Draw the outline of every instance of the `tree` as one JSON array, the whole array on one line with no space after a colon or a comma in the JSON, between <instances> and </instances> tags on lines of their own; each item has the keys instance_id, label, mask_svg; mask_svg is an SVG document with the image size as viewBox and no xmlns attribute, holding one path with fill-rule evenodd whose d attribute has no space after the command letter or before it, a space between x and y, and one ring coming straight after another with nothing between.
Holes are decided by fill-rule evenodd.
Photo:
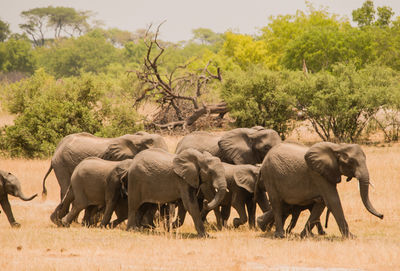
<instances>
[{"instance_id":1,"label":"tree","mask_svg":"<svg viewBox=\"0 0 400 271\"><path fill-rule=\"evenodd\" d=\"M226 76L223 84L223 88L221 92L222 97L226 102L230 110L230 114L235 120L235 125L242 127L249 127L259 125L274 129L284 138L291 131L290 121L293 117L293 110L295 103L295 98L285 90L285 81L288 80L286 73L275 71L271 71L259 66L254 66L246 71L237 71L230 73Z\"/></svg>"},{"instance_id":2,"label":"tree","mask_svg":"<svg viewBox=\"0 0 400 271\"><path fill-rule=\"evenodd\" d=\"M48 14L46 8L35 8L30 10L21 12L22 17L27 20L27 22L19 25L21 29L25 31L32 39L36 46L43 46L45 41L45 31L47 20Z\"/></svg>"},{"instance_id":3,"label":"tree","mask_svg":"<svg viewBox=\"0 0 400 271\"><path fill-rule=\"evenodd\" d=\"M76 33L80 35L87 32L90 28L88 20L92 13L88 11L78 11L73 8L63 7L55 7L49 6L44 8L36 8L21 12L22 17L28 21L24 24L20 24L20 28L24 30L32 39L36 46L43 46L45 41L45 36L47 28L53 28L54 32L54 36L56 39L60 38L62 33L65 33L72 37Z\"/></svg>"},{"instance_id":4,"label":"tree","mask_svg":"<svg viewBox=\"0 0 400 271\"><path fill-rule=\"evenodd\" d=\"M372 25L375 19L375 10L373 2L374 1L368 0L363 3L362 7L352 11L352 17L354 22L357 22L359 27L367 26Z\"/></svg>"},{"instance_id":5,"label":"tree","mask_svg":"<svg viewBox=\"0 0 400 271\"><path fill-rule=\"evenodd\" d=\"M98 73L106 70L108 65L113 62L118 62L118 57L117 50L104 36L101 31L95 30L77 38L72 38L64 40L60 40L52 44L47 48L42 49L38 57L39 64L49 72L57 77L73 76L77 76L84 72L91 72Z\"/></svg>"},{"instance_id":6,"label":"tree","mask_svg":"<svg viewBox=\"0 0 400 271\"><path fill-rule=\"evenodd\" d=\"M305 117L309 120L320 137L325 141L353 142L358 140L367 124L380 108L388 103L390 92L394 90L398 85L392 85L395 81L392 77L392 72L385 68L374 65L370 65L363 69L357 70L354 65L336 64L331 73L325 71L305 76L299 72L294 74L288 81L287 91L295 96L297 100L297 108L304 113Z\"/></svg>"},{"instance_id":7,"label":"tree","mask_svg":"<svg viewBox=\"0 0 400 271\"><path fill-rule=\"evenodd\" d=\"M0 43L0 71L8 72L17 71L27 73L33 73L35 68L36 64L32 47L30 41L26 37L21 39L10 38L6 42Z\"/></svg>"},{"instance_id":8,"label":"tree","mask_svg":"<svg viewBox=\"0 0 400 271\"><path fill-rule=\"evenodd\" d=\"M380 26L387 26L391 23L391 19L394 14L393 9L387 6L377 7L377 10L375 10L373 2L374 1L368 0L363 3L362 7L352 11L353 22L357 22L359 27L371 26L375 24L375 25ZM375 21L375 15L377 13L378 17Z\"/></svg>"},{"instance_id":9,"label":"tree","mask_svg":"<svg viewBox=\"0 0 400 271\"><path fill-rule=\"evenodd\" d=\"M161 129L173 129L176 127L183 127L183 130L194 123L202 116L206 114L218 114L221 119L227 111L226 104L222 103L214 105L209 105L205 104L205 100L201 101L202 96L206 90L207 85L213 80L222 80L220 70L221 69L217 69L217 74L211 74L208 69L209 63L199 72L191 72L188 68L189 63L177 66L172 71L167 72L161 67L158 62L165 51L165 49L157 40L159 32L160 24L153 38L149 40L145 40L147 51L143 65L140 70L136 70L136 75L140 82L141 95L135 100L135 105L145 99L154 98L161 108L161 110L152 125ZM170 111L174 112L172 118Z\"/></svg>"},{"instance_id":10,"label":"tree","mask_svg":"<svg viewBox=\"0 0 400 271\"><path fill-rule=\"evenodd\" d=\"M11 32L9 28L9 24L7 22L3 21L0 18L0 42L4 42L7 39Z\"/></svg>"},{"instance_id":11,"label":"tree","mask_svg":"<svg viewBox=\"0 0 400 271\"><path fill-rule=\"evenodd\" d=\"M246 69L253 65L257 65L258 64L267 66L270 62L267 46L265 42L261 40L256 40L252 37L248 35L236 34L228 31L225 35L225 40L222 51L221 53L230 58L243 69Z\"/></svg>"},{"instance_id":12,"label":"tree","mask_svg":"<svg viewBox=\"0 0 400 271\"><path fill-rule=\"evenodd\" d=\"M216 33L210 29L206 28L198 28L192 30L193 38L194 41L197 41L204 45L221 44L223 43L223 35L218 33Z\"/></svg>"},{"instance_id":13,"label":"tree","mask_svg":"<svg viewBox=\"0 0 400 271\"><path fill-rule=\"evenodd\" d=\"M392 8L385 6L381 6L383 7L377 7L378 18L376 21L376 25L381 26L387 26L391 23L391 19L394 14Z\"/></svg>"}]
</instances>

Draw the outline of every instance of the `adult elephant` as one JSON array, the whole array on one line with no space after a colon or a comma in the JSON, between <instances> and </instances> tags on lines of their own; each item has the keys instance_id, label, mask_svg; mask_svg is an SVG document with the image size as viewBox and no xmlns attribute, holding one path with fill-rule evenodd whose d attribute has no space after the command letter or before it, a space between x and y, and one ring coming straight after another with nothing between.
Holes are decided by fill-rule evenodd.
<instances>
[{"instance_id":1,"label":"adult elephant","mask_svg":"<svg viewBox=\"0 0 400 271\"><path fill-rule=\"evenodd\" d=\"M281 142L281 139L278 133L274 130L257 126L252 128L239 128L228 131L221 136L216 136L207 132L194 132L182 138L178 144L175 152L179 153L189 148L195 149L201 152L206 151L219 158L224 162L231 164L250 164L254 165L262 162L269 149Z\"/></svg>"},{"instance_id":2,"label":"adult elephant","mask_svg":"<svg viewBox=\"0 0 400 271\"><path fill-rule=\"evenodd\" d=\"M135 134L129 134L115 138L101 138L88 133L77 133L66 136L58 145L52 158L50 167L43 180L43 195L48 194L45 185L45 180L53 169L60 186L61 201L65 195L71 180L71 176L76 166L84 159L88 157L99 157L106 160L119 161L132 158L141 151L150 148L161 148L167 150L167 146L164 140L160 135L143 132L139 132Z\"/></svg>"},{"instance_id":3,"label":"adult elephant","mask_svg":"<svg viewBox=\"0 0 400 271\"><path fill-rule=\"evenodd\" d=\"M303 205L314 204L307 224L311 225L312 222L319 218L326 204L338 224L341 233L345 238L353 236L350 232L345 218L336 186L341 180L341 175L347 176L347 181L349 181L354 177L359 180L360 192L361 198L364 205L367 210L374 215L382 219L383 215L376 211L370 202L368 194L369 190L369 174L366 163L366 157L360 146L356 144L336 144L328 142L315 143L311 148L297 144L291 143L282 143L273 147L266 156L260 170L261 178L268 193L274 215L276 229L275 236L280 237L284 237L282 218L282 210L283 202L290 205ZM321 196L323 200L321 204L317 202Z\"/></svg>"},{"instance_id":4,"label":"adult elephant","mask_svg":"<svg viewBox=\"0 0 400 271\"><path fill-rule=\"evenodd\" d=\"M80 211L89 207L98 207L95 209L101 209L106 208L101 222L101 226L107 226L110 221L112 213L115 211L117 219L111 223L110 227L115 227L127 218L127 193L126 189L127 183L127 175L128 169L133 159L127 159L123 161L109 161L94 157L90 157L83 160L75 169L71 178L71 183L66 195L51 215L51 221L59 226L69 226L72 220L79 215ZM90 216L86 222L87 226L91 226L95 223L91 220ZM72 202L72 209L68 213L68 207Z\"/></svg>"},{"instance_id":5,"label":"adult elephant","mask_svg":"<svg viewBox=\"0 0 400 271\"><path fill-rule=\"evenodd\" d=\"M204 207L209 210L213 209L219 205L223 199L226 192L227 186L224 169L219 158L213 156L206 152L202 153L193 149L188 149L176 155L171 154L161 149L151 149L140 152L134 159L129 169L128 176L128 222L127 229L134 229L140 227L139 222L141 221L142 213L139 209L143 203L156 203L161 204L173 202L181 200L185 208L192 217L197 231L200 236L204 237L206 234L203 223L201 219L199 205L197 199L197 195L200 189L205 186L209 189L216 189L217 191L214 198L208 203Z\"/></svg>"},{"instance_id":6,"label":"adult elephant","mask_svg":"<svg viewBox=\"0 0 400 271\"><path fill-rule=\"evenodd\" d=\"M248 221L250 228L254 227L255 215L255 203L253 199L255 187L256 185L259 173L259 167L251 165L234 165L226 163L222 163L224 168L227 185L227 192L220 205L213 209L217 219L217 227L220 229L227 226L227 221L230 215L231 207L235 209L239 215L239 218L233 218L233 226L236 228L244 224ZM178 205L178 215L176 220L173 225L173 227L178 227L183 224L186 212L182 205ZM205 199L210 200L215 193L213 190L207 189L202 189ZM209 210L202 212L203 221ZM267 208L262 209L263 213L269 211L268 204L266 204Z\"/></svg>"},{"instance_id":7,"label":"adult elephant","mask_svg":"<svg viewBox=\"0 0 400 271\"><path fill-rule=\"evenodd\" d=\"M15 219L12 212L11 206L8 199L9 194L13 196L17 197L25 201L30 201L38 195L36 194L30 197L26 197L22 192L20 182L14 175L6 171L0 170L0 204L7 217L9 222L12 227L20 227L20 225Z\"/></svg>"},{"instance_id":8,"label":"adult elephant","mask_svg":"<svg viewBox=\"0 0 400 271\"><path fill-rule=\"evenodd\" d=\"M195 132L185 136L179 141L175 152L178 154L184 150L191 148L195 149L201 152L206 151L219 158L224 162L237 165L244 164L249 164L254 165L262 163L265 156L272 147L278 144L282 141L278 133L272 129L266 129L260 126L256 126L251 128L239 128L228 131L221 136L216 136L207 132ZM256 200L260 207L264 211L269 208L269 205L265 193L257 193Z\"/></svg>"}]
</instances>

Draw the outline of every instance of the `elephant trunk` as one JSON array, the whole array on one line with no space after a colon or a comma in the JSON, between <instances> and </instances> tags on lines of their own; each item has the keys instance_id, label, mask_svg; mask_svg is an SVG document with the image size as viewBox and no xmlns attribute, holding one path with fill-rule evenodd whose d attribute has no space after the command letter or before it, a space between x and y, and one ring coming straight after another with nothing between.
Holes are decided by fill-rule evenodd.
<instances>
[{"instance_id":1,"label":"elephant trunk","mask_svg":"<svg viewBox=\"0 0 400 271\"><path fill-rule=\"evenodd\" d=\"M34 195L30 197L26 197L21 191L19 191L16 193L16 197L18 197L24 201L29 201L33 199L38 195L36 194L34 194Z\"/></svg>"},{"instance_id":2,"label":"elephant trunk","mask_svg":"<svg viewBox=\"0 0 400 271\"><path fill-rule=\"evenodd\" d=\"M376 211L376 210L372 205L369 199L369 184L370 184L368 179L359 179L360 191L360 195L363 203L366 209L372 214L380 218L381 219L383 219L384 215Z\"/></svg>"},{"instance_id":3,"label":"elephant trunk","mask_svg":"<svg viewBox=\"0 0 400 271\"><path fill-rule=\"evenodd\" d=\"M222 201L224 198L227 191L227 186L225 178L221 178L215 181L213 186L217 189L215 196L212 201L207 204L207 209L210 210L214 209L218 206L219 206Z\"/></svg>"}]
</instances>

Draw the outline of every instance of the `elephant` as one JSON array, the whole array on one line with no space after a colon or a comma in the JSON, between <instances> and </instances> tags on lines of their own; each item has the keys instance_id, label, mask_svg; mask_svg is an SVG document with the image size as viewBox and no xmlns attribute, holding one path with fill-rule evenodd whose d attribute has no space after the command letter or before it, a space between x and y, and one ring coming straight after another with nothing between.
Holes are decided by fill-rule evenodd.
<instances>
[{"instance_id":1,"label":"elephant","mask_svg":"<svg viewBox=\"0 0 400 271\"><path fill-rule=\"evenodd\" d=\"M178 154L171 154L162 149L155 148L142 151L135 157L128 171L128 219L127 230L137 229L143 213L139 209L143 203L156 203L160 204L176 202L182 200L183 205L192 217L197 232L199 236L203 237L207 236L200 214L200 208L197 200L197 196L200 188L206 186L217 191L214 198L209 202L204 202L204 209L211 210L218 206L224 198L226 192L227 186L224 169L219 158L213 156L207 152L202 153L193 149L188 149Z\"/></svg>"},{"instance_id":2,"label":"elephant","mask_svg":"<svg viewBox=\"0 0 400 271\"><path fill-rule=\"evenodd\" d=\"M62 201L69 186L71 180L71 176L76 166L84 159L91 156L113 161L119 161L132 158L141 151L150 148L159 148L168 149L164 140L160 135L143 132L139 132L134 134L129 134L115 138L101 138L88 133L77 133L69 135L62 139L58 145L51 160L51 165L43 180L43 190L42 195L46 197L47 191L45 185L46 178L53 169L60 186L60 196Z\"/></svg>"},{"instance_id":3,"label":"elephant","mask_svg":"<svg viewBox=\"0 0 400 271\"><path fill-rule=\"evenodd\" d=\"M233 218L233 226L236 228L248 221L250 228L254 227L254 220L255 212L252 211L255 209L255 203L253 199L255 187L259 173L259 167L251 165L234 165L226 163L222 163L224 168L227 185L227 192L220 205L214 210L217 220L217 226L219 230L223 226L227 227L227 221L230 215L231 205L238 213L240 218ZM182 205L178 205L178 216L173 225L175 227L179 227L184 221L185 210L179 210L184 207ZM213 196L213 190L203 189L204 196L206 200L210 200ZM267 206L263 209L263 213L269 210L268 200L264 194L263 200L267 202L260 207ZM204 219L208 212L208 211L202 213ZM248 216L246 213L246 207L247 209Z\"/></svg>"},{"instance_id":4,"label":"elephant","mask_svg":"<svg viewBox=\"0 0 400 271\"><path fill-rule=\"evenodd\" d=\"M260 170L260 179L263 183L268 193L273 212L276 228L275 237L284 238L283 225L283 203L304 206L314 203L310 216L305 228L309 231L312 222L319 218L326 205L334 217L344 238L353 237L346 221L337 189L337 184L341 182L341 175L346 176L348 182L354 177L359 180L360 195L365 208L372 214L382 219L384 215L376 211L369 199L369 174L366 163L366 156L360 146L356 144L321 142L308 147L299 144L283 142L273 147L265 157ZM307 233L303 230L302 237Z\"/></svg>"},{"instance_id":5,"label":"elephant","mask_svg":"<svg viewBox=\"0 0 400 271\"><path fill-rule=\"evenodd\" d=\"M239 128L231 130L225 133L220 137L207 132L194 132L185 136L178 142L175 153L179 153L186 149L191 148L195 149L201 152L206 151L219 158L224 162L231 164L251 164L253 165L262 163L264 157L270 148L281 142L281 138L277 132L271 129L265 129L259 126L251 128Z\"/></svg>"},{"instance_id":6,"label":"elephant","mask_svg":"<svg viewBox=\"0 0 400 271\"><path fill-rule=\"evenodd\" d=\"M29 201L35 198L38 195L36 194L30 197L26 197L22 192L20 182L12 173L0 170L0 204L7 217L9 222L11 226L17 228L21 226L15 219L12 212L11 206L8 199L8 194L19 198L25 201Z\"/></svg>"},{"instance_id":7,"label":"elephant","mask_svg":"<svg viewBox=\"0 0 400 271\"><path fill-rule=\"evenodd\" d=\"M313 207L314 207L315 202L305 206L295 205L289 205L283 202L282 207L282 224L284 224L289 215L293 216L291 220L285 231L288 235L292 230L295 226L299 217L301 212L308 209L311 213ZM263 231L270 231L274 223L274 215L272 209L264 213L264 214L257 218L257 224L259 228ZM323 228L319 218L312 222L309 229L305 228L302 235L307 234L313 235L311 231L314 226L316 226L318 230L318 235L324 235L326 234ZM329 213L329 209L326 216L326 222L325 227L327 227ZM322 197L320 200L322 201Z\"/></svg>"},{"instance_id":8,"label":"elephant","mask_svg":"<svg viewBox=\"0 0 400 271\"><path fill-rule=\"evenodd\" d=\"M64 198L51 215L51 221L57 225L68 226L74 218L78 216L81 210L91 207L98 210L105 208L104 214L100 225L103 227L109 225L112 213L115 211L118 218L111 223L111 227L115 227L127 218L127 192L126 188L127 182L127 172L129 167L132 162L132 158L121 161L110 161L95 157L88 157L78 164L71 177L71 183ZM89 226L95 224L91 214L84 218L84 222ZM68 207L72 201L72 209L68 213Z\"/></svg>"},{"instance_id":9,"label":"elephant","mask_svg":"<svg viewBox=\"0 0 400 271\"><path fill-rule=\"evenodd\" d=\"M219 158L224 162L237 165L244 164L249 164L254 165L262 163L265 156L272 147L278 144L282 141L279 135L276 131L259 126L257 126L250 128L239 128L228 131L221 136L216 136L207 132L194 132L185 136L178 142L175 153L179 154L181 152L189 148L195 149L201 152L206 151ZM270 209L265 194L257 193L256 198L257 202L262 210ZM250 223L254 226L254 221Z\"/></svg>"}]
</instances>

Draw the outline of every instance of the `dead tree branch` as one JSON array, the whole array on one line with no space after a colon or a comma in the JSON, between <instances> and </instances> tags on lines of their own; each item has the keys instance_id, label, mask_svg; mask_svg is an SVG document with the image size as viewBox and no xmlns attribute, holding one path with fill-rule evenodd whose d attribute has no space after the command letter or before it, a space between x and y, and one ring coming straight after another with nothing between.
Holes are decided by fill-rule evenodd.
<instances>
[{"instance_id":1,"label":"dead tree branch","mask_svg":"<svg viewBox=\"0 0 400 271\"><path fill-rule=\"evenodd\" d=\"M152 123L157 127L161 129L173 129L176 127L184 127L189 126L196 122L200 117L206 114L219 114L221 118L228 110L225 103L220 103L216 105L205 105L199 106L199 99L205 92L208 84L214 80L222 81L221 70L217 67L217 74L212 74L209 69L211 62L210 60L203 69L197 72L189 71L188 67L191 62L176 66L170 73L166 72L160 67L159 62L165 51L165 45L158 41L159 31L161 26L164 22L157 26L155 34L150 39L146 39L145 43L147 50L142 68L135 71L137 77L140 81L142 90L141 94L134 103L135 105L146 99L151 97L156 98L162 109L160 114L164 114L162 119L165 120L171 108L175 114L174 119L170 119L167 123ZM151 24L146 32L146 36L150 32Z\"/></svg>"}]
</instances>

